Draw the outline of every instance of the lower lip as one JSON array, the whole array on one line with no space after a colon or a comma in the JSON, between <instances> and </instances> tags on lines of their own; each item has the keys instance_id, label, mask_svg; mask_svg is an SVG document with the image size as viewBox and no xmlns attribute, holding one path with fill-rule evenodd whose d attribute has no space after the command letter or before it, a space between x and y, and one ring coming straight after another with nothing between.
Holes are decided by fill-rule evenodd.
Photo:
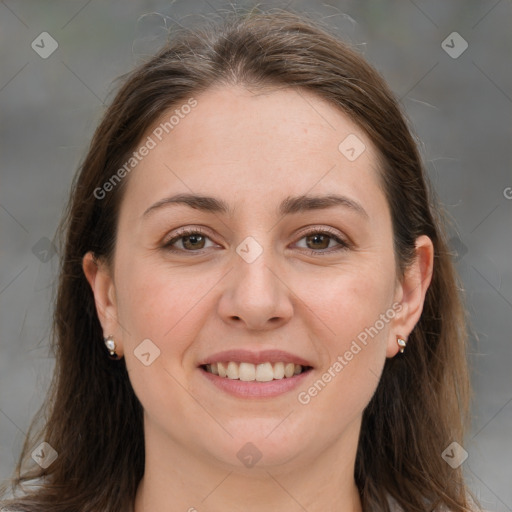
<instances>
[{"instance_id":1,"label":"lower lip","mask_svg":"<svg viewBox=\"0 0 512 512\"><path fill-rule=\"evenodd\" d=\"M278 396L297 388L307 377L312 370L309 370L297 375L287 378L265 382L249 381L242 381L238 379L231 379L210 373L203 369L199 368L201 372L209 381L220 389L238 398L269 398Z\"/></svg>"}]
</instances>

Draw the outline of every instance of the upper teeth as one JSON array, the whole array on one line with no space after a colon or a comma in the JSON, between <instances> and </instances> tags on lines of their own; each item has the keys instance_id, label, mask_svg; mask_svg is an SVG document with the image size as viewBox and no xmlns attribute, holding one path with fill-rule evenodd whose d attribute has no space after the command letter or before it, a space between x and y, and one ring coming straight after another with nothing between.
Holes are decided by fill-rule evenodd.
<instances>
[{"instance_id":1,"label":"upper teeth","mask_svg":"<svg viewBox=\"0 0 512 512\"><path fill-rule=\"evenodd\" d=\"M303 366L290 363L277 362L273 364L269 362L255 365L255 364L244 362L239 363L230 361L232 362L220 362L205 365L206 371L222 377L226 377L232 379L238 379L244 381L254 381L265 382L286 377L288 378L301 373L303 370Z\"/></svg>"}]
</instances>

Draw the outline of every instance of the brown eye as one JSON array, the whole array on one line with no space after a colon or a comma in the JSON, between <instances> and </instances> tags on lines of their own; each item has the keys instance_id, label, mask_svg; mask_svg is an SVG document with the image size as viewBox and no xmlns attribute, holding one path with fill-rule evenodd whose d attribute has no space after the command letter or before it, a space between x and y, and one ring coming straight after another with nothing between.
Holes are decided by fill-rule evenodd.
<instances>
[{"instance_id":1,"label":"brown eye","mask_svg":"<svg viewBox=\"0 0 512 512\"><path fill-rule=\"evenodd\" d=\"M319 234L310 235L306 237L306 243L308 248L315 249L327 249L332 238L333 237L328 235L317 233Z\"/></svg>"},{"instance_id":2,"label":"brown eye","mask_svg":"<svg viewBox=\"0 0 512 512\"><path fill-rule=\"evenodd\" d=\"M208 236L201 231L196 229L194 230L189 230L181 232L170 240L164 245L165 249L174 252L187 252L191 253L196 252L200 252L201 250L211 248L213 243ZM206 244L210 241L210 245Z\"/></svg>"},{"instance_id":3,"label":"brown eye","mask_svg":"<svg viewBox=\"0 0 512 512\"><path fill-rule=\"evenodd\" d=\"M204 248L205 242L205 236L197 234L190 235L181 237L183 241L182 242L184 248L189 250L200 249Z\"/></svg>"},{"instance_id":4,"label":"brown eye","mask_svg":"<svg viewBox=\"0 0 512 512\"><path fill-rule=\"evenodd\" d=\"M319 229L306 233L297 243L297 247L298 247L312 255L325 255L335 253L349 248L349 243L343 240L337 233L333 233L324 229Z\"/></svg>"}]
</instances>

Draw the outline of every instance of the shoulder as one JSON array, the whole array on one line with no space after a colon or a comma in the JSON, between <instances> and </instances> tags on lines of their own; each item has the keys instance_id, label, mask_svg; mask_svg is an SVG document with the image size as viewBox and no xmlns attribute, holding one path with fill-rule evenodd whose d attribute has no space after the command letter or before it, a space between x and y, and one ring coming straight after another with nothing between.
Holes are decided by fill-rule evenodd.
<instances>
[{"instance_id":1,"label":"shoulder","mask_svg":"<svg viewBox=\"0 0 512 512\"><path fill-rule=\"evenodd\" d=\"M406 512L398 503L394 498L388 495L388 502L391 512ZM468 504L469 509L467 507L468 512L484 512L474 501L470 495L467 496ZM439 512L451 512L451 510L445 507L441 508L443 509L439 509Z\"/></svg>"}]
</instances>

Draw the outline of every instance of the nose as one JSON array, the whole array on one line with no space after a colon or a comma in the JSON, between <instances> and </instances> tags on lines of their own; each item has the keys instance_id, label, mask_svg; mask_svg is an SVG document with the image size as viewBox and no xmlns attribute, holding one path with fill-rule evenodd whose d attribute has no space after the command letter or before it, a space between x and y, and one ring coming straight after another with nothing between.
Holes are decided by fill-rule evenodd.
<instances>
[{"instance_id":1,"label":"nose","mask_svg":"<svg viewBox=\"0 0 512 512\"><path fill-rule=\"evenodd\" d=\"M263 331L277 328L287 323L292 317L294 308L292 299L293 293L287 285L284 273L280 268L270 250L265 250L256 260L249 263L237 254L234 257L234 268L228 275L226 284L218 304L218 312L223 321L234 326L242 326L247 330Z\"/></svg>"}]
</instances>

